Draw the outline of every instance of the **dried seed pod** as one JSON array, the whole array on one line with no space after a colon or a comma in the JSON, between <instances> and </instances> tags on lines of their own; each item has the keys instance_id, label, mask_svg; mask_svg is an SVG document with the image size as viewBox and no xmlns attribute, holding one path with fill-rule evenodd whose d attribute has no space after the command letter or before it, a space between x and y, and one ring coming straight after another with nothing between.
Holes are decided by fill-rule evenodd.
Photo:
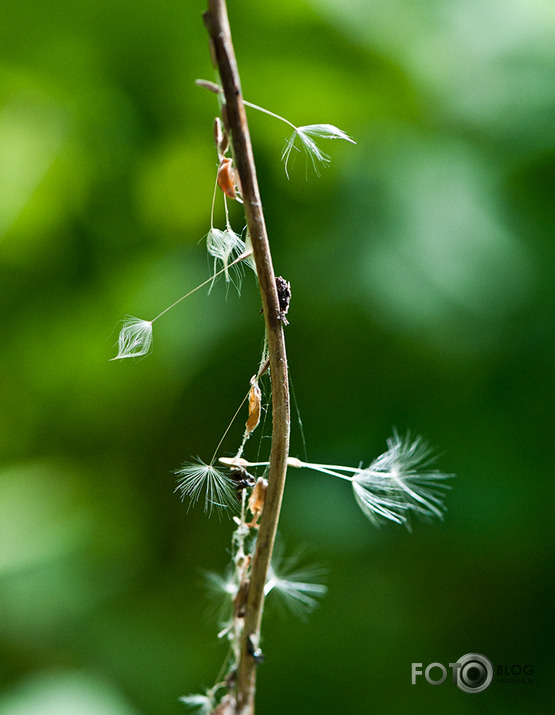
<instances>
[{"instance_id":1,"label":"dried seed pod","mask_svg":"<svg viewBox=\"0 0 555 715\"><path fill-rule=\"evenodd\" d=\"M194 81L196 85L209 91L215 94L220 94L222 90L221 90L220 86L213 82L206 80L198 79Z\"/></svg>"},{"instance_id":2,"label":"dried seed pod","mask_svg":"<svg viewBox=\"0 0 555 715\"><path fill-rule=\"evenodd\" d=\"M214 121L214 138L216 147L218 152L218 156L221 162L223 158L229 147L229 141L228 137L223 128L222 122L220 118L216 117Z\"/></svg>"},{"instance_id":3,"label":"dried seed pod","mask_svg":"<svg viewBox=\"0 0 555 715\"><path fill-rule=\"evenodd\" d=\"M251 528L258 526L258 521L263 511L268 484L267 480L261 477L257 481L249 499L248 505L253 517L253 521L247 525Z\"/></svg>"},{"instance_id":4,"label":"dried seed pod","mask_svg":"<svg viewBox=\"0 0 555 715\"><path fill-rule=\"evenodd\" d=\"M250 435L256 428L260 422L261 410L261 402L262 394L255 376L251 380L251 387L249 393L249 415L246 424L246 432Z\"/></svg>"},{"instance_id":5,"label":"dried seed pod","mask_svg":"<svg viewBox=\"0 0 555 715\"><path fill-rule=\"evenodd\" d=\"M219 187L228 198L237 199L237 193L236 186L237 182L236 175L233 165L232 159L228 157L222 158L218 169L217 180Z\"/></svg>"}]
</instances>

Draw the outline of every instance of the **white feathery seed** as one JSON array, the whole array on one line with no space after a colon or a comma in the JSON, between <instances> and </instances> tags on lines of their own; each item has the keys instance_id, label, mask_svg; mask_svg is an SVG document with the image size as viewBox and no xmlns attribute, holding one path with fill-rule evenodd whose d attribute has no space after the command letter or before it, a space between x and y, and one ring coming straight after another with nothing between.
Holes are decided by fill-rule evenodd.
<instances>
[{"instance_id":1,"label":"white feathery seed","mask_svg":"<svg viewBox=\"0 0 555 715\"><path fill-rule=\"evenodd\" d=\"M302 149L310 160L316 174L320 176L319 165L327 166L330 162L330 157L320 149L312 137L331 139L340 139L348 141L352 143L357 143L343 131L331 124L315 124L300 127L296 127L294 131L286 141L281 157L284 162L286 174L289 179L289 163L291 156L293 150L298 151ZM299 140L301 148L297 147L297 137Z\"/></svg>"},{"instance_id":2,"label":"white feathery seed","mask_svg":"<svg viewBox=\"0 0 555 715\"><path fill-rule=\"evenodd\" d=\"M152 321L147 321L131 316L126 316L119 334L118 343L118 354L112 360L144 356L150 352L152 343Z\"/></svg>"},{"instance_id":3,"label":"white feathery seed","mask_svg":"<svg viewBox=\"0 0 555 715\"><path fill-rule=\"evenodd\" d=\"M214 509L225 509L236 506L235 489L233 481L211 464L206 464L200 460L188 463L175 472L178 477L176 490L181 492L182 499L190 498L192 504L196 503L204 491L204 509L210 516Z\"/></svg>"}]
</instances>

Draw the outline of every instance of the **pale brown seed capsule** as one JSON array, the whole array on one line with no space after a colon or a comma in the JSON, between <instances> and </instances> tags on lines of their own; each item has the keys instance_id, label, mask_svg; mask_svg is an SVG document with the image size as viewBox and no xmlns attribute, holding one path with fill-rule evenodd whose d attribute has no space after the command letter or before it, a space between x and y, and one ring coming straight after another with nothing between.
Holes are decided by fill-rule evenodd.
<instances>
[{"instance_id":1,"label":"pale brown seed capsule","mask_svg":"<svg viewBox=\"0 0 555 715\"><path fill-rule=\"evenodd\" d=\"M194 81L196 85L209 91L215 94L220 94L221 88L216 83L206 80L198 79Z\"/></svg>"},{"instance_id":2,"label":"pale brown seed capsule","mask_svg":"<svg viewBox=\"0 0 555 715\"><path fill-rule=\"evenodd\" d=\"M220 161L217 177L217 182L220 188L227 197L233 199L237 199L236 182L235 171L233 167L232 158L226 157Z\"/></svg>"},{"instance_id":3,"label":"pale brown seed capsule","mask_svg":"<svg viewBox=\"0 0 555 715\"><path fill-rule=\"evenodd\" d=\"M254 431L260 422L261 410L261 400L262 396L261 391L254 377L251 380L251 388L249 392L249 415L246 424L246 432L249 434Z\"/></svg>"},{"instance_id":4,"label":"pale brown seed capsule","mask_svg":"<svg viewBox=\"0 0 555 715\"><path fill-rule=\"evenodd\" d=\"M214 121L214 137L215 143L220 161L222 160L229 147L229 142L227 134L224 132L221 119L217 116Z\"/></svg>"},{"instance_id":5,"label":"pale brown seed capsule","mask_svg":"<svg viewBox=\"0 0 555 715\"><path fill-rule=\"evenodd\" d=\"M248 506L253 516L253 520L248 526L252 528L258 526L258 521L263 511L268 484L267 480L261 477L257 481L249 499Z\"/></svg>"}]
</instances>

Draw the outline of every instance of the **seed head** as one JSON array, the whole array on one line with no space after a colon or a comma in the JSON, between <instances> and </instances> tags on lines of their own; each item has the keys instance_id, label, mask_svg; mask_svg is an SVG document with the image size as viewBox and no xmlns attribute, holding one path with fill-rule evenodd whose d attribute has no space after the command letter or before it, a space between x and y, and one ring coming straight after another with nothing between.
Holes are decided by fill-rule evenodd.
<instances>
[{"instance_id":1,"label":"seed head","mask_svg":"<svg viewBox=\"0 0 555 715\"><path fill-rule=\"evenodd\" d=\"M212 227L207 235L207 251L214 259L214 280L218 269L218 261L221 262L225 277L226 282L231 282L231 276L229 270L230 264L240 256L245 253L246 249L245 241L228 226L224 231ZM237 262L236 267L240 271L240 264Z\"/></svg>"},{"instance_id":2,"label":"seed head","mask_svg":"<svg viewBox=\"0 0 555 715\"><path fill-rule=\"evenodd\" d=\"M266 595L272 592L281 599L282 603L288 607L292 612L301 617L314 610L318 605L318 599L326 594L327 586L317 582L325 576L325 570L317 565L300 566L301 554L299 553L288 558L283 557L279 546L277 546L269 568L264 591Z\"/></svg>"},{"instance_id":3,"label":"seed head","mask_svg":"<svg viewBox=\"0 0 555 715\"><path fill-rule=\"evenodd\" d=\"M331 124L316 124L297 127L287 140L282 153L282 160L284 161L286 173L289 179L288 167L293 149L301 151L296 142L298 137L302 149L310 160L315 171L318 176L320 176L319 165L327 166L330 162L330 157L320 149L312 137L332 139L342 139L353 143L357 143L343 131Z\"/></svg>"},{"instance_id":4,"label":"seed head","mask_svg":"<svg viewBox=\"0 0 555 715\"><path fill-rule=\"evenodd\" d=\"M381 517L409 526L408 515L414 513L423 518L442 518L446 509L442 501L443 492L451 487L443 482L454 475L447 475L429 467L432 460L432 455L429 447L419 436L412 440L409 434L401 438L395 430L393 437L387 440L388 450L377 458L365 469L360 469L352 476L352 484L357 502L367 517L377 523Z\"/></svg>"},{"instance_id":5,"label":"seed head","mask_svg":"<svg viewBox=\"0 0 555 715\"><path fill-rule=\"evenodd\" d=\"M149 353L152 345L152 321L147 321L130 316L125 316L118 340L118 354L112 360L134 357L140 357Z\"/></svg>"},{"instance_id":6,"label":"seed head","mask_svg":"<svg viewBox=\"0 0 555 715\"><path fill-rule=\"evenodd\" d=\"M408 518L411 512L425 519L436 518L442 519L446 509L442 500L445 490L451 489L444 481L454 476L428 468L432 461L432 454L426 443L419 436L412 441L409 433L401 438L395 430L393 437L387 440L388 450L377 458L366 468L310 463L294 458L288 458L288 465L297 468L307 468L347 480L351 481L355 499L365 515L377 526L384 518L405 526L410 529ZM245 466L254 466L247 462Z\"/></svg>"},{"instance_id":7,"label":"seed head","mask_svg":"<svg viewBox=\"0 0 555 715\"><path fill-rule=\"evenodd\" d=\"M225 509L236 505L234 482L211 464L206 464L200 460L197 461L186 464L176 472L178 483L175 491L180 491L182 498L189 497L192 504L197 502L204 490L204 509L210 516L214 509Z\"/></svg>"},{"instance_id":8,"label":"seed head","mask_svg":"<svg viewBox=\"0 0 555 715\"><path fill-rule=\"evenodd\" d=\"M186 696L182 696L179 700L189 708L193 709L194 715L210 715L213 711L217 704L214 696L210 691L206 694L193 694Z\"/></svg>"}]
</instances>

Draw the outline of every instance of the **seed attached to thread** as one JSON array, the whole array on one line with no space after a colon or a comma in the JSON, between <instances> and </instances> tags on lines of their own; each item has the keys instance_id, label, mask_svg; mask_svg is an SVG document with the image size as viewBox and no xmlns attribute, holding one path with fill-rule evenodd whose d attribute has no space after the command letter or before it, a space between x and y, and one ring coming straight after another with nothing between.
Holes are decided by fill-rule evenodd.
<instances>
[{"instance_id":1,"label":"seed attached to thread","mask_svg":"<svg viewBox=\"0 0 555 715\"><path fill-rule=\"evenodd\" d=\"M220 188L227 197L233 199L237 199L237 182L238 184L236 173L233 167L232 159L228 157L221 158L217 176L217 182Z\"/></svg>"},{"instance_id":2,"label":"seed attached to thread","mask_svg":"<svg viewBox=\"0 0 555 715\"><path fill-rule=\"evenodd\" d=\"M258 526L258 521L263 511L268 484L267 480L261 477L257 481L249 498L248 505L252 515L253 515L253 520L248 526L251 528Z\"/></svg>"},{"instance_id":3,"label":"seed attached to thread","mask_svg":"<svg viewBox=\"0 0 555 715\"><path fill-rule=\"evenodd\" d=\"M214 138L216 147L218 152L218 156L222 159L227 151L229 147L229 140L227 134L224 132L222 122L220 118L216 117L214 121Z\"/></svg>"},{"instance_id":4,"label":"seed attached to thread","mask_svg":"<svg viewBox=\"0 0 555 715\"><path fill-rule=\"evenodd\" d=\"M246 424L246 432L250 435L256 428L260 422L261 410L261 402L262 394L255 377L251 378L251 387L249 393L249 415Z\"/></svg>"}]
</instances>

